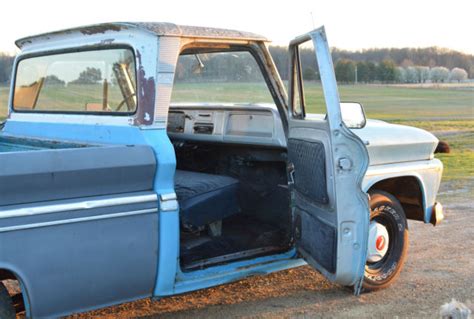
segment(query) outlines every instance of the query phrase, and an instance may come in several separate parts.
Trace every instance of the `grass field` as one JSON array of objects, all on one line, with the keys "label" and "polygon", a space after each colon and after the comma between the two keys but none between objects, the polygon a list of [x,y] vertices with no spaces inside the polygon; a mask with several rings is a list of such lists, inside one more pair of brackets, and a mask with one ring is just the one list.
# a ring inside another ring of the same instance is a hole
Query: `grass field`
[{"label": "grass field", "polygon": [[[428,120],[457,120],[469,118],[474,119],[473,107],[474,103],[474,87],[449,87],[431,88],[372,85],[339,85],[341,101],[355,101],[363,104],[368,117],[386,120]],[[251,100],[255,101],[272,102],[271,97],[258,86],[239,84],[223,83],[219,86],[213,85],[213,91],[209,92],[201,84],[181,84],[173,94],[174,101],[202,101],[202,92],[208,92],[209,102],[242,102]],[[323,97],[321,86],[315,83],[309,83],[305,88],[306,103],[309,107],[308,112],[319,113],[323,104]]]},{"label": "grass field", "polygon": [[0,85],[0,120],[4,118],[5,118],[7,111],[8,96],[9,92],[8,87],[7,87]]},{"label": "grass field", "polygon": [[[438,155],[445,165],[444,180],[470,178],[474,177],[474,86],[461,87],[453,85],[436,87],[388,86],[376,85],[341,85],[339,88],[342,101],[355,101],[363,103],[368,118],[382,119],[394,123],[404,124],[419,127],[432,132],[451,146],[452,153]],[[185,101],[195,101],[197,97],[206,91],[209,102],[241,102],[248,101],[250,95],[254,101],[272,102],[270,96],[263,91],[261,87],[257,87],[250,84],[231,84],[223,83],[217,86],[213,85],[213,92],[207,92],[200,84],[182,84],[175,91],[173,97],[174,102]],[[306,100],[309,107],[309,112],[318,112],[323,102],[321,87],[310,82],[306,88]],[[5,118],[8,96],[8,88],[0,86],[0,118]]]},{"label": "grass field", "polygon": [[[354,101],[362,103],[368,118],[380,119],[395,123],[413,126],[425,129],[433,133],[442,140],[448,142],[452,150],[451,154],[440,154],[436,156],[443,161],[445,167],[444,180],[463,179],[474,177],[474,86],[449,85],[427,86],[393,85],[389,86],[377,85],[339,85],[340,96],[342,101]],[[264,94],[260,87],[255,87],[239,85],[238,89],[226,83],[214,87],[214,91],[208,95],[213,97],[213,101],[226,102],[238,101],[242,102],[249,98],[240,92],[249,92],[260,101],[271,102],[271,98]],[[323,113],[323,94],[320,86],[315,83],[309,83],[305,88],[305,95],[306,103],[309,107],[308,112],[317,113]],[[200,84],[185,84],[180,86],[174,94],[174,100],[185,102],[200,97],[205,90]]]}]

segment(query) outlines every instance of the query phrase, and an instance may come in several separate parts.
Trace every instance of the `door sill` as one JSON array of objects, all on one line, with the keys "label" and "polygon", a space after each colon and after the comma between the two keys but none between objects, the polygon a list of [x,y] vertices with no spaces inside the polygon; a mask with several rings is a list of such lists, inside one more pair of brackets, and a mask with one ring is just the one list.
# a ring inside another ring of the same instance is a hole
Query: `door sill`
[{"label": "door sill", "polygon": [[281,247],[275,246],[271,246],[267,247],[264,247],[242,251],[211,258],[196,261],[181,267],[183,272],[187,272],[204,269],[213,266],[221,265],[227,263],[241,260],[246,259],[253,257],[259,257],[274,252],[282,252],[285,250]]},{"label": "door sill", "polygon": [[252,276],[269,274],[274,272],[305,265],[306,263],[303,259],[297,258],[297,254],[295,248],[290,248],[289,250],[281,253],[268,255],[259,257],[226,263],[222,265],[213,266],[202,270],[195,270],[188,272],[183,272],[180,268],[177,273],[174,286],[172,291],[158,290],[154,293],[156,298],[185,293],[228,283],[243,279]]}]

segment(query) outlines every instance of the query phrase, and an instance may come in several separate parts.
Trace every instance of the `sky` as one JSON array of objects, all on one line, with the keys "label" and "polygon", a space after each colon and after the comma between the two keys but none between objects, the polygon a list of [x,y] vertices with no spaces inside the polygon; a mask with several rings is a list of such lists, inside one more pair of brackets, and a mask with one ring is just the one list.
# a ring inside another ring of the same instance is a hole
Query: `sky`
[{"label": "sky", "polygon": [[278,45],[287,45],[291,39],[321,25],[325,25],[330,45],[343,49],[358,50],[366,48],[397,47],[416,47],[439,46],[474,55],[474,40],[472,36],[474,29],[474,0],[377,0],[325,0],[293,0],[289,1],[241,0],[233,1],[189,0],[156,0],[152,1],[138,0],[66,0],[58,1],[48,0],[34,1],[25,1],[3,1],[0,6],[0,51],[16,52],[14,41],[19,38],[40,33],[95,23],[119,21],[156,21],[190,25],[227,28],[254,32],[265,36]]}]

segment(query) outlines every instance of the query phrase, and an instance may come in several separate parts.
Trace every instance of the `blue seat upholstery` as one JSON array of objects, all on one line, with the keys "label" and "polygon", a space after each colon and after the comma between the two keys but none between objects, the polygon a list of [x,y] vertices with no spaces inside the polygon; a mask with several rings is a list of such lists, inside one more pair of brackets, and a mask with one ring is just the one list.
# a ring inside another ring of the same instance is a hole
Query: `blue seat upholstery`
[{"label": "blue seat upholstery", "polygon": [[204,226],[223,219],[239,212],[240,210],[237,197],[237,193],[239,181],[231,177],[219,175],[215,175],[181,170],[176,170],[175,179],[175,189],[180,206],[180,215],[181,221],[185,226],[198,227]]}]

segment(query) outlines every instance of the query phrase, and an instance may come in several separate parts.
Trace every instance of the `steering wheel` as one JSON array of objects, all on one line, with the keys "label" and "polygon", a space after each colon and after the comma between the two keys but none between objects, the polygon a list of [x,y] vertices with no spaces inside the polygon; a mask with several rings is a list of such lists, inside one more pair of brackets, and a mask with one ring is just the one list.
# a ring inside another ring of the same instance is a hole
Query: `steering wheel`
[{"label": "steering wheel", "polygon": [[118,112],[129,99],[137,95],[135,94],[137,93],[133,93],[129,95],[122,100],[118,105],[115,111]]}]

